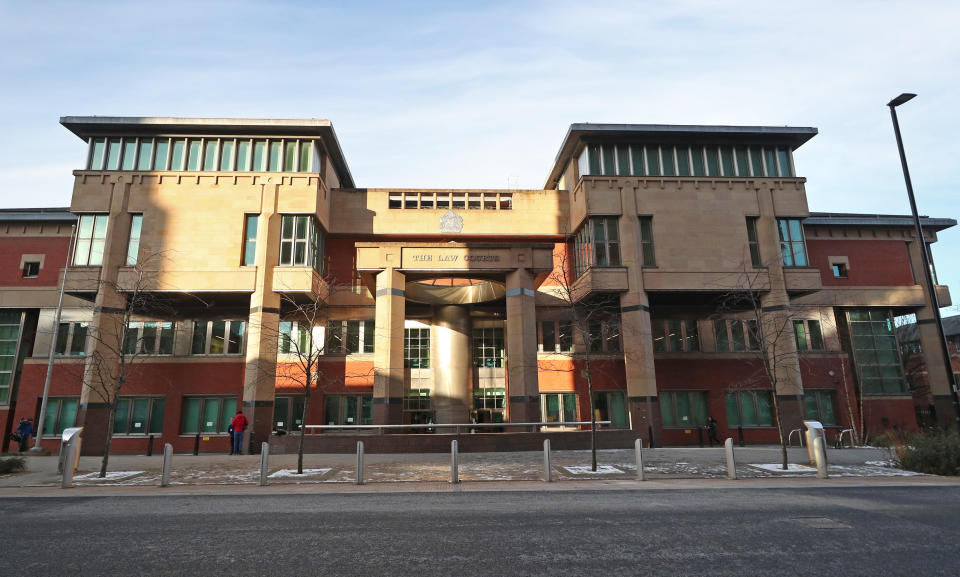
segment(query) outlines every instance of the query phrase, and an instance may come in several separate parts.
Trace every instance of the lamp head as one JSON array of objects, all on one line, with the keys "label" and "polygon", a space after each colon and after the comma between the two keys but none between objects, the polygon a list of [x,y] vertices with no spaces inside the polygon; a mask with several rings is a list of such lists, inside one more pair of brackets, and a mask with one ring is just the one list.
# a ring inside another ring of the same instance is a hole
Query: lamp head
[{"label": "lamp head", "polygon": [[903,93],[891,100],[887,105],[892,108],[900,105],[916,97],[916,94],[910,93]]}]

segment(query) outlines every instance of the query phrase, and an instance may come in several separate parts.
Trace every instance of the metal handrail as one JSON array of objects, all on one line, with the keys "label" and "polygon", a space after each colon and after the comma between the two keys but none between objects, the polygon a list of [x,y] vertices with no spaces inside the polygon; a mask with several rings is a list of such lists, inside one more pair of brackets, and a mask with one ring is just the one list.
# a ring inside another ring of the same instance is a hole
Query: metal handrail
[{"label": "metal handrail", "polygon": [[850,448],[854,448],[854,444],[853,435],[854,429],[842,429],[838,437],[836,444],[836,448],[842,448],[844,447],[842,439],[845,433],[849,433],[848,437],[850,441]]},{"label": "metal handrail", "polygon": [[792,446],[792,438],[795,432],[797,433],[799,441],[799,446],[802,447],[804,446],[803,439],[804,439],[803,430],[799,428],[790,431],[788,435],[788,446]]},{"label": "metal handrail", "polygon": [[[403,429],[454,429],[456,434],[460,434],[462,428],[471,429],[515,427],[531,427],[533,433],[540,427],[558,427],[591,425],[591,421],[562,421],[560,422],[515,422],[493,423],[462,423],[444,424],[440,423],[418,424],[368,425],[305,425],[304,429],[311,431],[335,430],[339,431],[370,430]],[[613,421],[596,421],[596,425],[610,425]]]}]

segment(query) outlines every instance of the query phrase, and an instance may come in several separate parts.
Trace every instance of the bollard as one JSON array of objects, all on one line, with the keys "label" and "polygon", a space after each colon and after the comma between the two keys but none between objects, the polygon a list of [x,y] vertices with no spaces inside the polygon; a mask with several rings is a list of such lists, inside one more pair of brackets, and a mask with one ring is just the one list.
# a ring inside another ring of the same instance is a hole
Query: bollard
[{"label": "bollard", "polygon": [[552,482],[551,452],[550,451],[550,439],[545,439],[543,444],[544,472],[544,482]]},{"label": "bollard", "polygon": [[698,443],[700,448],[704,448],[703,435],[703,427],[699,426],[697,427]]},{"label": "bollard", "polygon": [[745,442],[743,428],[741,424],[739,427],[738,425],[738,431],[739,443],[740,447],[745,447]]},{"label": "bollard", "polygon": [[637,481],[645,481],[645,475],[642,457],[642,438],[635,439],[635,456],[637,471]]},{"label": "bollard", "polygon": [[193,453],[194,456],[198,456],[199,452],[200,437],[200,433],[198,432],[195,437],[195,439]]},{"label": "bollard", "polygon": [[363,479],[364,457],[364,444],[362,441],[358,441],[357,444],[356,467],[356,485],[363,485],[364,483]]},{"label": "bollard", "polygon": [[61,481],[61,488],[64,489],[71,488],[74,472],[74,468],[75,454],[74,456],[75,446],[73,441],[67,443],[65,447],[62,448],[64,456],[64,463]]},{"label": "bollard", "polygon": [[169,484],[169,477],[172,463],[173,449],[172,444],[168,443],[164,445],[162,470],[161,483],[161,487],[167,487]]},{"label": "bollard", "polygon": [[269,445],[267,442],[263,442],[261,448],[260,477],[259,482],[259,486],[268,486],[268,481],[267,477],[268,475],[269,449]]},{"label": "bollard", "polygon": [[735,480],[737,479],[736,466],[735,464],[733,438],[727,438],[724,443],[726,458],[728,479]]},{"label": "bollard", "polygon": [[148,442],[146,456],[152,456],[153,452],[154,437],[151,433],[148,438]]},{"label": "bollard", "polygon": [[817,469],[817,478],[822,479],[828,478],[827,464],[824,444],[822,436],[817,435],[813,440],[813,446]]},{"label": "bollard", "polygon": [[459,483],[458,460],[458,440],[451,440],[451,478],[450,482],[454,484]]}]

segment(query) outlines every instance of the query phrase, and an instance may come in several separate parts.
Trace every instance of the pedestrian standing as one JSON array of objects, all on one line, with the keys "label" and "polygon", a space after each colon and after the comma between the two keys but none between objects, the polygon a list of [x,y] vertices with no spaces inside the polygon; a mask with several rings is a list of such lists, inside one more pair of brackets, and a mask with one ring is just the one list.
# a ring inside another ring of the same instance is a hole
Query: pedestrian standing
[{"label": "pedestrian standing", "polygon": [[26,452],[28,448],[30,437],[33,435],[34,431],[31,418],[21,418],[17,427],[16,430],[17,439],[19,444],[19,452]]},{"label": "pedestrian standing", "polygon": [[235,416],[232,420],[230,424],[233,430],[232,439],[232,450],[231,454],[238,455],[242,454],[242,449],[244,434],[244,432],[249,423],[248,420],[241,410],[238,410]]},{"label": "pedestrian standing", "polygon": [[712,447],[714,442],[718,444],[722,444],[717,435],[717,430],[718,422],[710,415],[707,422],[708,436],[709,446]]}]

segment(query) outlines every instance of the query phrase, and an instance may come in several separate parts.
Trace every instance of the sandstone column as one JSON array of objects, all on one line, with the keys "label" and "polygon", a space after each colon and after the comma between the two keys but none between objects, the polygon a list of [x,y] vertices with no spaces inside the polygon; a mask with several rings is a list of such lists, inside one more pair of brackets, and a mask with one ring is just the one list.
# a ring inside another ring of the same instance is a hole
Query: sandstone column
[{"label": "sandstone column", "polygon": [[534,278],[527,269],[518,269],[506,274],[506,310],[507,314],[506,333],[509,397],[509,413],[511,422],[539,422],[540,418],[537,353],[537,337]]},{"label": "sandstone column", "polygon": [[388,268],[377,274],[375,299],[376,305],[376,330],[374,356],[374,368],[373,417],[375,424],[401,424],[404,386],[404,331],[405,309],[405,275],[392,268]]}]

